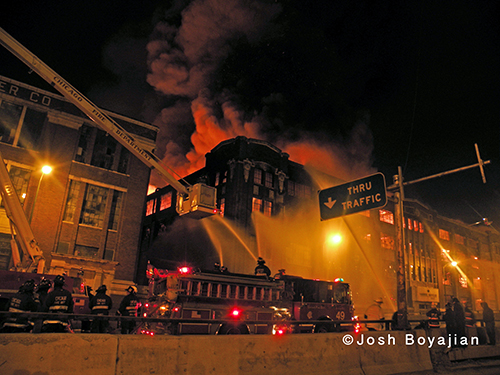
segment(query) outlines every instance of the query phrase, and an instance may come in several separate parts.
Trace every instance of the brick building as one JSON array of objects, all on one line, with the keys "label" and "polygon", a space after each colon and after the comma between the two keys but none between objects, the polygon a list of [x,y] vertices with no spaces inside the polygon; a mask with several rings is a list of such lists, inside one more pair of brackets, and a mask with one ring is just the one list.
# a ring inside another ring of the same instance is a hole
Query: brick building
[{"label": "brick building", "polygon": [[[211,267],[214,262],[220,262],[233,272],[252,273],[257,256],[262,256],[275,274],[280,268],[289,273],[309,278],[328,279],[343,278],[351,284],[358,315],[379,296],[384,300],[384,311],[389,319],[396,308],[396,277],[397,263],[395,243],[394,202],[391,193],[385,207],[326,221],[320,221],[317,191],[343,183],[337,179],[306,168],[290,160],[288,155],[267,142],[238,137],[220,143],[206,155],[206,166],[185,179],[191,184],[201,181],[217,188],[217,203],[221,214],[198,221],[178,217],[175,211],[176,191],[169,187],[158,190],[147,198],[142,245],[137,279],[145,283],[145,271],[148,260],[158,268],[171,269],[184,262],[200,268]],[[404,199],[406,285],[409,317],[422,317],[433,303],[440,303],[441,307],[455,295],[478,311],[482,300],[497,310],[500,297],[500,278],[495,271],[500,270],[500,235],[490,226],[470,226],[458,221],[440,216],[436,211],[415,200]],[[330,238],[336,234],[340,240],[332,243]]]},{"label": "brick building", "polygon": [[[124,288],[134,281],[144,204],[151,170],[112,138],[98,128],[79,110],[61,96],[0,76],[0,150],[38,243],[46,258],[46,272],[52,274],[66,273],[72,276],[81,275],[86,283],[95,289],[104,283],[113,291],[124,294]],[[146,150],[154,150],[157,127],[114,113],[106,112],[118,123],[135,137],[137,142]],[[10,229],[3,207],[0,213],[0,269],[5,270],[11,266]],[[51,174],[43,175],[40,168],[44,165],[52,166]]]}]

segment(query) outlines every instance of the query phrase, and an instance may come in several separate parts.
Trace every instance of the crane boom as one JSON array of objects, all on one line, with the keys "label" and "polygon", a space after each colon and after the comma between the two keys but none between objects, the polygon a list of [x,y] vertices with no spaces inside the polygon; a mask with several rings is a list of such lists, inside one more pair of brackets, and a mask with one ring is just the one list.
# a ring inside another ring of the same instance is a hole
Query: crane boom
[{"label": "crane boom", "polygon": [[84,113],[102,129],[108,133],[140,160],[150,168],[156,170],[178,193],[177,210],[179,214],[195,213],[194,217],[204,217],[214,212],[216,206],[215,193],[215,188],[202,184],[187,187],[182,184],[156,160],[155,155],[141,148],[132,136],[116,122],[42,61],[0,27],[0,43],[8,50],[57,90]]}]

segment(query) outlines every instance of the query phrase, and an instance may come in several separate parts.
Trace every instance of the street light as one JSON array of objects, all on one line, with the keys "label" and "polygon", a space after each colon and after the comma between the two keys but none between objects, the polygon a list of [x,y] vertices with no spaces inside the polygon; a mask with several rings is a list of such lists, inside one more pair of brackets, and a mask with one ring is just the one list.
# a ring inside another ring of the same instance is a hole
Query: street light
[{"label": "street light", "polygon": [[49,165],[44,165],[41,170],[42,173],[41,174],[37,188],[33,203],[31,209],[29,220],[30,224],[31,223],[35,205],[36,203],[40,188],[42,180],[44,175],[49,174],[52,172],[52,167],[48,166]]},{"label": "street light", "polygon": [[329,237],[329,243],[333,245],[337,245],[341,243],[342,241],[342,236],[339,234],[334,234]]}]

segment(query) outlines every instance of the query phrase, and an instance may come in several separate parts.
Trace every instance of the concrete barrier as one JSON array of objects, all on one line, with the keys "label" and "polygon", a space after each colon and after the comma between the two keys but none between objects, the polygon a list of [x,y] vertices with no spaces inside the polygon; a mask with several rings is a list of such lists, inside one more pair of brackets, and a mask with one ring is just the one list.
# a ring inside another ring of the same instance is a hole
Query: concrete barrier
[{"label": "concrete barrier", "polygon": [[288,375],[323,374],[327,375],[342,374],[392,374],[412,371],[433,370],[427,345],[406,345],[406,334],[412,334],[414,338],[425,336],[424,331],[402,332],[387,331],[383,332],[364,332],[355,336],[351,345],[346,345],[343,341],[345,334],[341,333],[289,335],[277,337],[268,335],[188,336],[154,336],[86,334],[0,334],[0,373],[7,375],[40,375],[119,374],[123,375],[152,374],[257,374],[261,375],[283,373]]}]

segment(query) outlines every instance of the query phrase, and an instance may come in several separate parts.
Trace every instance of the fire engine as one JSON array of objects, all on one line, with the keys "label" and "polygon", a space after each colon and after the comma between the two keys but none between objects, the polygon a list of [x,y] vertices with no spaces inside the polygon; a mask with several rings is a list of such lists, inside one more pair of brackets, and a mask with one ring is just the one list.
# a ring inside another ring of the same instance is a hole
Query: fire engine
[{"label": "fire engine", "polygon": [[274,278],[232,273],[223,270],[207,271],[196,270],[190,267],[182,267],[175,271],[161,270],[149,265],[148,269],[149,287],[149,299],[142,307],[142,317],[169,318],[161,322],[143,323],[138,333],[151,334],[275,334],[312,332],[317,333],[354,329],[355,323],[345,324],[353,320],[353,307],[349,284],[340,279],[333,281],[316,280],[282,274]]}]

